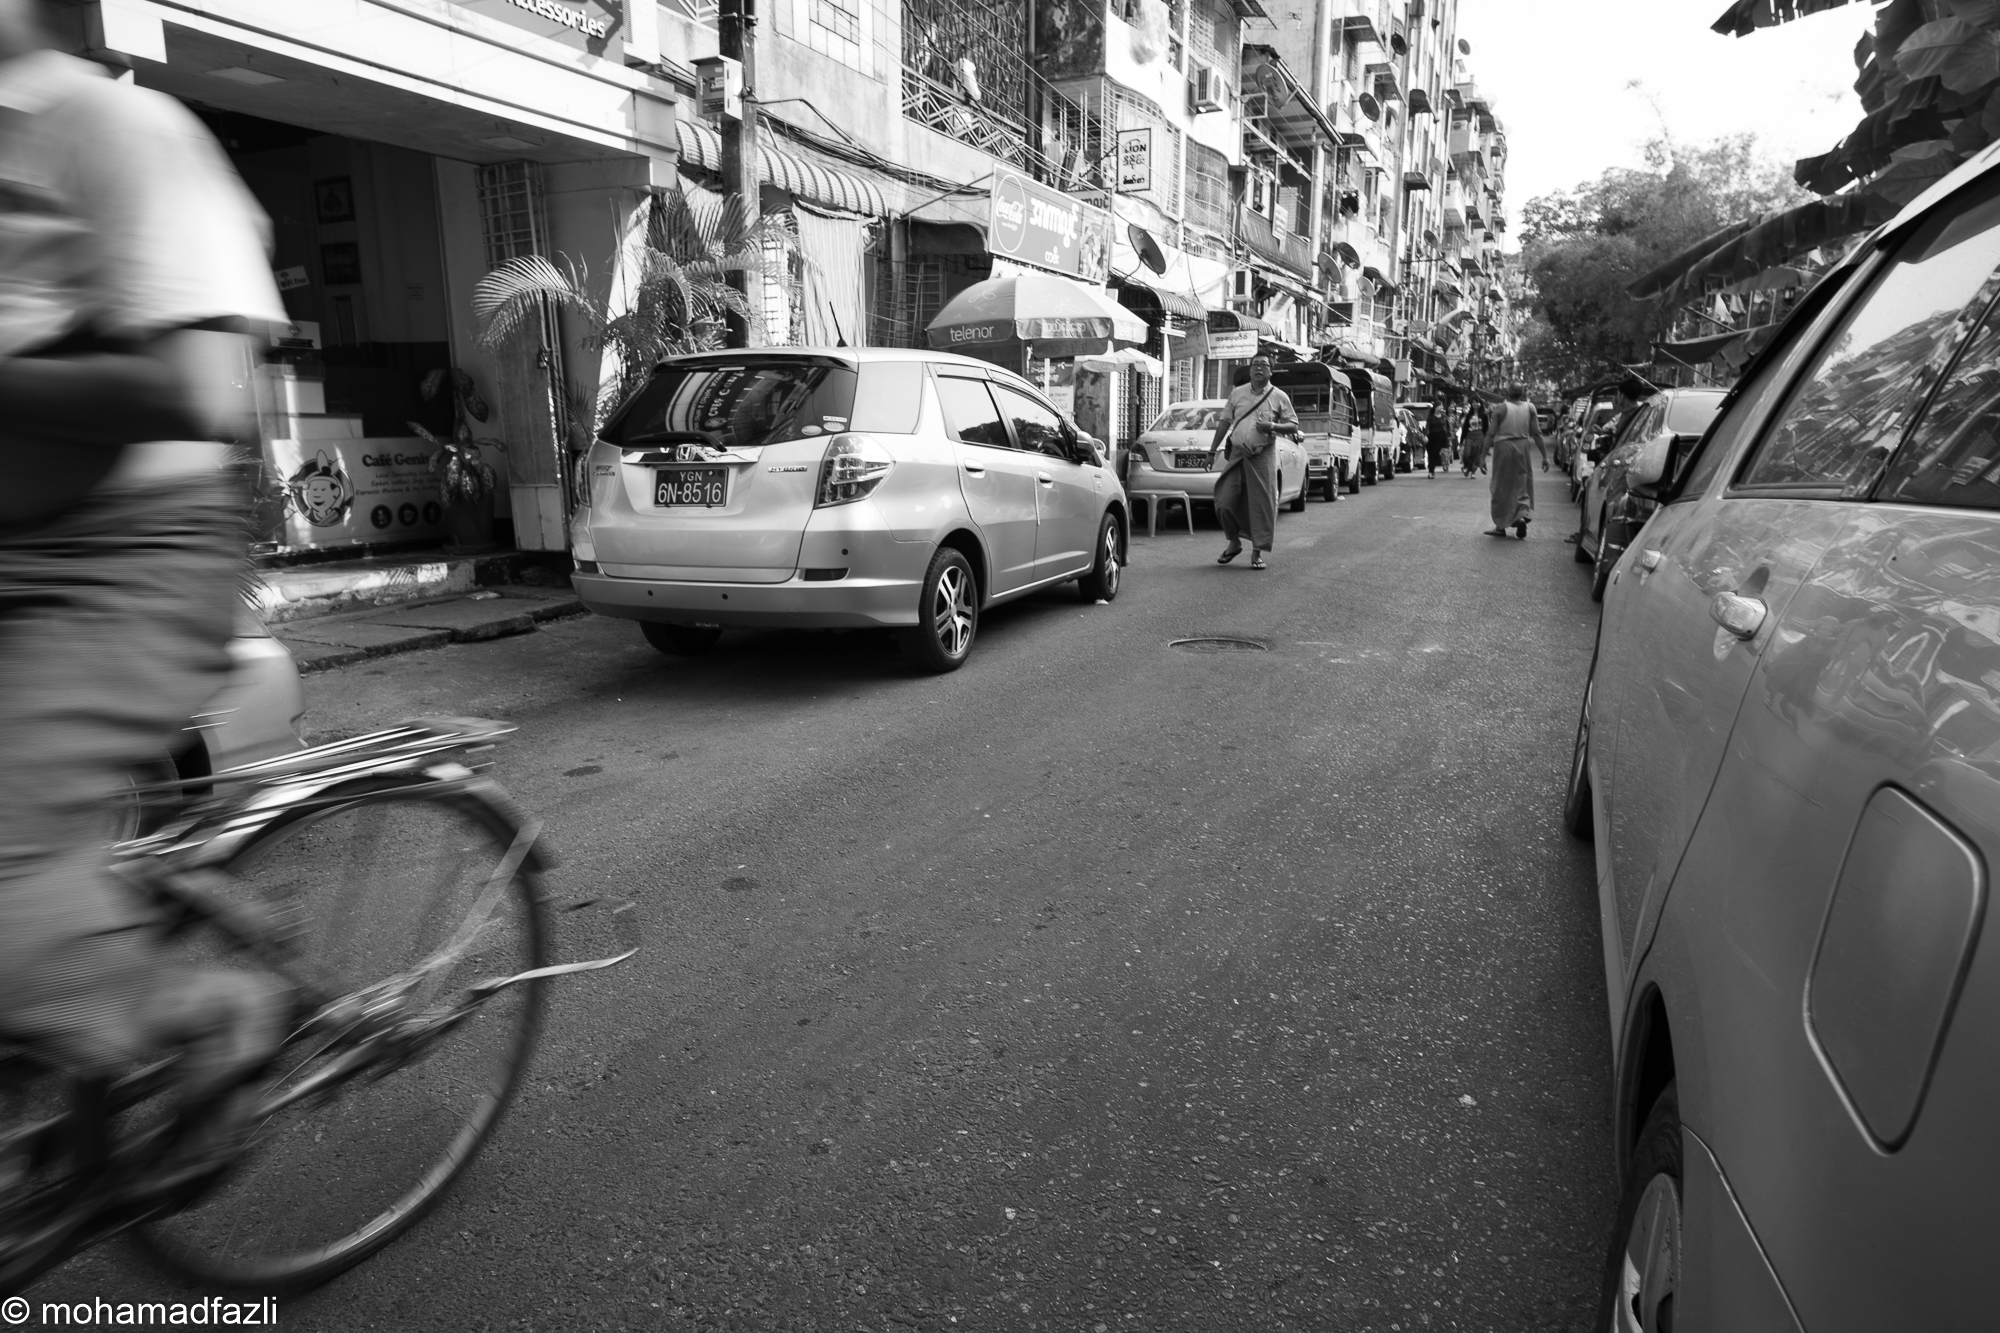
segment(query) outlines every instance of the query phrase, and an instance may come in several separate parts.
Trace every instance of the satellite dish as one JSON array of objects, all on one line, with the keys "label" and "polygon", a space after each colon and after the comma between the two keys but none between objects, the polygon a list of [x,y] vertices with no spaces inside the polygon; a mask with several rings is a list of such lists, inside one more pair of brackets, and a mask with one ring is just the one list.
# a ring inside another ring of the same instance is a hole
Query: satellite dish
[{"label": "satellite dish", "polygon": [[1466,39],[1460,38],[1457,43],[1458,48],[1460,53],[1464,55],[1470,55],[1472,51],[1471,45]]},{"label": "satellite dish", "polygon": [[1286,97],[1288,90],[1284,77],[1275,65],[1267,63],[1259,68],[1256,78],[1257,85],[1275,102],[1281,101]]},{"label": "satellite dish", "polygon": [[1140,262],[1156,274],[1164,274],[1167,265],[1164,255],[1157,243],[1146,230],[1136,224],[1128,224],[1128,239]]},{"label": "satellite dish", "polygon": [[1357,99],[1357,106],[1369,121],[1376,122],[1381,118],[1381,105],[1372,94],[1364,93],[1359,95]]}]

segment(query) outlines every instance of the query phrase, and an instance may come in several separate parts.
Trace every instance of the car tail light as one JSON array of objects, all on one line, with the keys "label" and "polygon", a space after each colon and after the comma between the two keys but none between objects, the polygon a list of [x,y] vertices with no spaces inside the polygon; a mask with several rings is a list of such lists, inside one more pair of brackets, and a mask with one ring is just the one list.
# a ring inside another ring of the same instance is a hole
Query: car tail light
[{"label": "car tail light", "polygon": [[588,508],[591,503],[591,450],[587,449],[573,455],[573,489],[576,499],[576,504],[581,508]]},{"label": "car tail light", "polygon": [[821,465],[815,507],[826,507],[855,502],[867,497],[888,474],[894,465],[895,459],[880,442],[867,435],[844,434],[832,437]]}]

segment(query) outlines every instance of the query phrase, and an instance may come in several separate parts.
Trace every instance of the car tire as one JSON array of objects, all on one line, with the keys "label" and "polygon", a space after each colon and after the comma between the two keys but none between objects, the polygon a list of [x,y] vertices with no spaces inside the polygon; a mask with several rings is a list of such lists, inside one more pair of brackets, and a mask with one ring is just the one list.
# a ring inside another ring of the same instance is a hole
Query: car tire
[{"label": "car tire", "polygon": [[723,631],[720,626],[679,625],[641,621],[640,627],[647,642],[658,651],[672,656],[691,657],[705,656],[713,651]]},{"label": "car tire", "polygon": [[901,643],[908,660],[921,672],[939,674],[957,670],[969,655],[977,630],[979,606],[978,586],[969,561],[953,547],[940,547],[933,557],[920,588],[917,625],[900,632]]},{"label": "car tire", "polygon": [[1289,512],[1296,513],[1303,513],[1307,507],[1309,482],[1307,478],[1301,477],[1298,493],[1289,504]]},{"label": "car tire", "polygon": [[1576,563],[1585,564],[1592,564],[1593,558],[1583,545],[1583,530],[1581,522],[1574,541],[1573,558]]},{"label": "car tire", "polygon": [[1682,1249],[1682,1129],[1678,1114],[1677,1086],[1670,1082],[1653,1104],[1633,1150],[1605,1268],[1597,1328],[1650,1332],[1673,1329]]},{"label": "car tire", "polygon": [[1358,468],[1351,468],[1347,470],[1346,487],[1348,494],[1355,495],[1359,493],[1361,485]]},{"label": "car tire", "polygon": [[1081,598],[1088,603],[1115,601],[1119,589],[1123,565],[1123,547],[1118,520],[1107,512],[1101,520],[1094,565],[1090,572],[1077,581]]},{"label": "car tire", "polygon": [[1327,474],[1322,482],[1322,491],[1321,498],[1328,503],[1337,502],[1341,488],[1337,467],[1330,465]]},{"label": "car tire", "polygon": [[1562,815],[1563,827],[1572,835],[1585,841],[1594,841],[1593,796],[1589,780],[1590,707],[1594,688],[1594,661],[1591,674],[1587,679],[1574,742],[1572,764],[1566,789]]}]

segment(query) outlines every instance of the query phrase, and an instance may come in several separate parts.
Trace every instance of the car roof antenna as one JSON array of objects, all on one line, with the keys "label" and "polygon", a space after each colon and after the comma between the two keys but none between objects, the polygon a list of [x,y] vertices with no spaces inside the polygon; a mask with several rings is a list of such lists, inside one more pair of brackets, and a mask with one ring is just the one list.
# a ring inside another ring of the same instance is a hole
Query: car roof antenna
[{"label": "car roof antenna", "polygon": [[827,302],[829,316],[835,326],[837,338],[836,347],[845,348],[849,346],[843,331],[836,311],[831,301]]}]

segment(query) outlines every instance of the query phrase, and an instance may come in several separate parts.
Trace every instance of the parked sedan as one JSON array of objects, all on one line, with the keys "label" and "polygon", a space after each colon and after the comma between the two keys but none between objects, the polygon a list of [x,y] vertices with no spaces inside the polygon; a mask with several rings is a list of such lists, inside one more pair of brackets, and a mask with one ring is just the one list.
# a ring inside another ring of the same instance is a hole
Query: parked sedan
[{"label": "parked sedan", "polygon": [[1982,938],[2000,846],[2000,176],[2000,149],[1987,150],[1934,186],[1820,281],[1744,375],[1686,465],[1647,491],[1662,505],[1614,569],[1581,714],[1565,818],[1594,842],[1615,1073],[1614,1126],[1625,1180],[1597,1328],[1863,1331],[1992,1328],[1992,1202],[2000,1174],[2000,946]]},{"label": "parked sedan", "polygon": [[1650,467],[1652,480],[1671,472],[1674,463],[1701,437],[1723,399],[1721,389],[1669,389],[1643,402],[1601,463],[1588,475],[1583,489],[1576,558],[1579,563],[1594,563],[1592,597],[1601,601],[1613,566],[1654,508],[1652,501],[1630,490],[1628,482],[1634,462],[1644,459]]},{"label": "parked sedan", "polygon": [[[1128,483],[1132,491],[1183,491],[1192,502],[1212,507],[1214,486],[1223,466],[1221,451],[1210,449],[1216,429],[1229,420],[1226,399],[1190,400],[1168,405],[1137,441]],[[1296,437],[1279,435],[1276,446],[1279,475],[1278,501],[1295,513],[1306,509],[1309,459],[1305,445]]]},{"label": "parked sedan", "polygon": [[1116,597],[1126,554],[1126,501],[1117,477],[1075,424],[1021,377],[972,358],[923,350],[781,348],[672,357],[603,427],[577,478],[582,504],[572,524],[573,582],[583,603],[598,614],[636,620],[649,643],[673,655],[706,653],[728,626],[892,627],[921,670],[954,671],[970,654],[982,611],[1052,585],[1075,581],[1088,603]]}]

